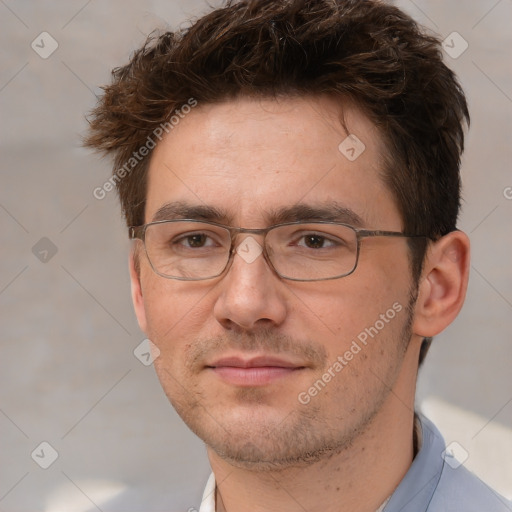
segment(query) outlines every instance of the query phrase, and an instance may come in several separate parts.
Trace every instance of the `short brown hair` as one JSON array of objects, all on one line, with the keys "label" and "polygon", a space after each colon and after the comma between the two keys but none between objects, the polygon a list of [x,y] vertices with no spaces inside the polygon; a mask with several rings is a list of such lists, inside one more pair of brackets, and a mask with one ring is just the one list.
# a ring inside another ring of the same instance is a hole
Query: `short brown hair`
[{"label": "short brown hair", "polygon": [[[378,127],[387,148],[382,176],[394,195],[402,216],[404,231],[435,239],[455,229],[460,203],[460,158],[464,144],[464,121],[470,123],[465,97],[454,74],[443,62],[440,40],[420,28],[413,19],[394,6],[375,0],[242,0],[228,2],[179,32],[150,37],[125,66],[113,70],[113,80],[90,117],[90,131],[85,144],[114,156],[114,173],[123,167],[132,156],[174,112],[193,98],[200,103],[213,103],[240,96],[316,95],[327,94],[353,101]],[[124,215],[129,226],[144,224],[146,178],[149,157],[138,162],[116,182]],[[413,275],[419,276],[426,244],[412,247]]]}]

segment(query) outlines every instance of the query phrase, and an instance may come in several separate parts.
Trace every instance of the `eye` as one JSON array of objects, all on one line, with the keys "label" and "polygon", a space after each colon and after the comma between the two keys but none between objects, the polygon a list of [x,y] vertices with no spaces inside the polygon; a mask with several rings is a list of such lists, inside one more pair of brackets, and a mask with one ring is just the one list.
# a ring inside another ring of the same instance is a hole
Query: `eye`
[{"label": "eye", "polygon": [[181,235],[172,240],[172,245],[181,246],[187,248],[198,248],[213,247],[217,247],[218,245],[212,237],[205,233],[190,233]]},{"label": "eye", "polygon": [[317,233],[309,233],[300,236],[299,241],[296,245],[305,247],[311,249],[320,249],[330,247],[335,247],[339,245],[339,243],[337,243],[330,238],[325,235]]}]

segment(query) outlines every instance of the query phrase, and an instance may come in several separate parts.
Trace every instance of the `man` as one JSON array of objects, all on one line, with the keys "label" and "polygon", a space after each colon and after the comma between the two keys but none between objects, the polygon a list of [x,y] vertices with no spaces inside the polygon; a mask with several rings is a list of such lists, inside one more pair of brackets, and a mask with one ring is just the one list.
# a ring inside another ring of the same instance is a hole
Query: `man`
[{"label": "man", "polygon": [[167,33],[148,41],[125,67],[118,68],[92,116],[88,145],[114,156],[112,183],[117,186],[133,245],[130,262],[133,301],[139,324],[154,346],[156,372],[169,399],[188,426],[206,443],[212,470],[200,511],[471,511],[512,511],[505,500],[460,466],[448,463],[442,438],[432,422],[414,413],[416,375],[432,338],[449,325],[462,308],[468,280],[469,240],[456,226],[459,204],[459,165],[464,143],[464,121],[470,121],[465,98],[453,73],[443,64],[439,40],[425,33],[401,10],[379,1],[333,0],[291,1],[243,0],[212,11],[180,34]]}]

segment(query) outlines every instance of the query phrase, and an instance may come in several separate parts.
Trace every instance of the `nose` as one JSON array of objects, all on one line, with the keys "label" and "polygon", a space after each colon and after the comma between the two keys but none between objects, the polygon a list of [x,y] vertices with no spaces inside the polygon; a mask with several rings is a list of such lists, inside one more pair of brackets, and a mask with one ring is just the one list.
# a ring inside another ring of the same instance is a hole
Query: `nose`
[{"label": "nose", "polygon": [[227,329],[235,329],[252,330],[262,327],[273,327],[278,326],[284,322],[287,312],[286,289],[281,280],[273,271],[263,256],[261,244],[251,236],[246,236],[238,245],[231,265],[219,284],[219,293],[214,308],[214,314],[218,322]]}]

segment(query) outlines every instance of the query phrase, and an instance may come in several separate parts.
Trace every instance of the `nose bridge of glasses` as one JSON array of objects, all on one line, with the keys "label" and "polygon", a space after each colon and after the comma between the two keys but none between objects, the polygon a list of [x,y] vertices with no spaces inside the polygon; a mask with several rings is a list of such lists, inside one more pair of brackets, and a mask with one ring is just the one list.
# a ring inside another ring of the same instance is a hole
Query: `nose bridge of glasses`
[{"label": "nose bridge of glasses", "polygon": [[236,255],[247,264],[252,264],[261,257],[265,260],[267,265],[274,271],[274,267],[270,257],[269,250],[266,243],[266,239],[267,233],[273,229],[273,227],[265,228],[244,228],[238,227],[232,229],[231,233],[232,239],[230,257],[231,262],[232,257]]},{"label": "nose bridge of glasses", "polygon": [[239,252],[239,247],[245,243],[257,244],[262,250],[264,249],[265,241],[266,236],[270,228],[250,228],[234,227],[230,229],[231,241],[231,252]]}]

